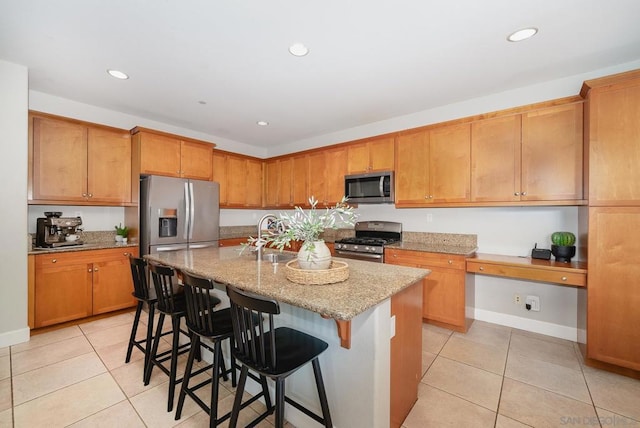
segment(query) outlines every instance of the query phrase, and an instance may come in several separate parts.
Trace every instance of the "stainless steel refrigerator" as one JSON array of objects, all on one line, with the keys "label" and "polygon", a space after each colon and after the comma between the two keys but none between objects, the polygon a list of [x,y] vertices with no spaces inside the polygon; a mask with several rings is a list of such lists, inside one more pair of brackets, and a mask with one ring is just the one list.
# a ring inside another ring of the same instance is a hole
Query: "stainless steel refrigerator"
[{"label": "stainless steel refrigerator", "polygon": [[141,255],[166,251],[170,251],[218,246],[219,234],[219,184],[215,182],[175,178],[159,176],[147,176],[140,179],[140,251]]}]

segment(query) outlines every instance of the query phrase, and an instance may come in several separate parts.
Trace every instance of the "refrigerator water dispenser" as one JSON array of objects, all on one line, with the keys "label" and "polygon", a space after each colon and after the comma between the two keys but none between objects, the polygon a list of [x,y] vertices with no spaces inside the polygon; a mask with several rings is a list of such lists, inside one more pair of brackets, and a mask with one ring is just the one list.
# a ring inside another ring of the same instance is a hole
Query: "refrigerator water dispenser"
[{"label": "refrigerator water dispenser", "polygon": [[159,237],[177,237],[177,226],[178,220],[176,215],[177,211],[176,209],[160,209],[159,218]]}]

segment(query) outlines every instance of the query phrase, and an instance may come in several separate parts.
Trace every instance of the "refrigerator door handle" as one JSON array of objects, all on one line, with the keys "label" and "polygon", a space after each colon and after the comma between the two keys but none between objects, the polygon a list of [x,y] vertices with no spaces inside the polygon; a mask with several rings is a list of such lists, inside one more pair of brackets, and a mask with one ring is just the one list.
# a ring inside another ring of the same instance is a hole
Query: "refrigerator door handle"
[{"label": "refrigerator door handle", "polygon": [[189,200],[190,206],[189,213],[190,211],[189,226],[189,240],[193,240],[193,234],[195,218],[195,200],[194,195],[193,184],[190,180],[189,183],[189,192],[190,196]]},{"label": "refrigerator door handle", "polygon": [[185,240],[189,238],[189,233],[192,227],[190,220],[192,215],[190,209],[191,205],[189,189],[189,185],[186,181],[184,184],[184,189],[185,211],[185,216],[186,218],[183,236]]}]

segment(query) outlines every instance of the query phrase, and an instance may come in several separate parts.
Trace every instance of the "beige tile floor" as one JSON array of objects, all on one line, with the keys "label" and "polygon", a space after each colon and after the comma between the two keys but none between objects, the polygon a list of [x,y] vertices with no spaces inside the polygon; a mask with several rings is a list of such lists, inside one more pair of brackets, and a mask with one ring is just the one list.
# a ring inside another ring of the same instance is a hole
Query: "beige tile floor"
[{"label": "beige tile floor", "polygon": [[[640,381],[583,366],[575,343],[482,322],[475,322],[466,335],[428,325],[423,327],[423,378],[419,388],[419,399],[404,423],[404,428],[441,427],[561,427],[565,426],[640,427]],[[168,379],[160,370],[155,370],[149,386],[142,384],[142,353],[135,350],[130,364],[123,364],[133,315],[126,313],[33,336],[30,342],[0,350],[0,427],[201,427],[208,426],[208,416],[188,398],[181,419],[174,422],[174,413],[166,412]],[[219,412],[225,412],[231,407],[234,391],[229,382],[222,382]],[[241,422],[247,422],[261,410],[257,407],[243,411]],[[272,417],[261,423],[261,427],[272,427]],[[180,358],[180,370],[184,369],[186,355]]]}]

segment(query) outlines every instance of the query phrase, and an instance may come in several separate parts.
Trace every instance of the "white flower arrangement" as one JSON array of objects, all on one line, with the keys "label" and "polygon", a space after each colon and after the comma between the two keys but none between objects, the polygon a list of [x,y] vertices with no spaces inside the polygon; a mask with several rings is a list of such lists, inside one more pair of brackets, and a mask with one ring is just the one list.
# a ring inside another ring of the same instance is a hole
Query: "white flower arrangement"
[{"label": "white flower arrangement", "polygon": [[342,226],[353,226],[358,216],[347,203],[348,198],[344,197],[333,207],[322,210],[315,209],[319,201],[312,195],[309,200],[311,209],[306,211],[296,205],[293,214],[283,213],[270,223],[266,234],[259,239],[250,236],[246,245],[263,246],[270,245],[282,251],[285,247],[291,248],[291,241],[304,241],[307,249],[313,252],[313,242],[318,241],[321,234],[326,229],[336,229]]}]

